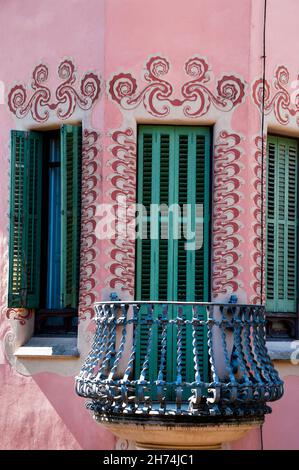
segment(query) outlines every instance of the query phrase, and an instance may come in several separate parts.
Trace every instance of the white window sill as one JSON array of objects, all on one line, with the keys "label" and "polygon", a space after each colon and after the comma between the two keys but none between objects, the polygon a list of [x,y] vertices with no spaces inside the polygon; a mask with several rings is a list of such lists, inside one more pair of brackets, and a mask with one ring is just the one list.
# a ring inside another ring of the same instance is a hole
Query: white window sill
[{"label": "white window sill", "polygon": [[[72,359],[81,357],[77,345],[77,338],[75,337],[68,338],[56,337],[32,337],[26,344],[20,347],[15,351],[14,356],[21,358],[70,358]],[[293,341],[267,341],[267,347],[271,360],[279,360],[283,361],[290,360],[292,354],[296,348]]]},{"label": "white window sill", "polygon": [[266,345],[271,359],[274,360],[289,361],[291,358],[291,354],[297,349],[299,345],[299,341],[293,340],[289,340],[291,341],[267,341]]},{"label": "white window sill", "polygon": [[26,344],[20,347],[14,352],[14,356],[21,358],[53,358],[53,359],[57,358],[70,359],[79,358],[80,355],[77,346],[77,337],[66,338],[58,337],[32,337]]}]

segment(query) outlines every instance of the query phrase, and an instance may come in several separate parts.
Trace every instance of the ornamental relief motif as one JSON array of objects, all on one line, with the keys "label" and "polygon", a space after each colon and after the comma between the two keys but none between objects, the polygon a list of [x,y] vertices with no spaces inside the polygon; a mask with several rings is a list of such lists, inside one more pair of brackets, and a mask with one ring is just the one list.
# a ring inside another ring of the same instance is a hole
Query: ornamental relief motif
[{"label": "ornamental relief motif", "polygon": [[[113,132],[111,137],[113,144],[109,149],[113,157],[108,163],[111,169],[111,173],[109,177],[111,185],[110,196],[112,203],[116,206],[121,200],[125,201],[128,205],[135,203],[136,199],[136,136],[131,128],[127,128],[126,130]],[[119,289],[123,292],[127,292],[133,299],[134,295],[135,250],[135,241],[133,237],[128,236],[122,240],[121,237],[111,238],[109,251],[110,261],[108,267],[110,274],[106,281],[106,285],[111,289]],[[118,223],[128,226],[130,221],[122,219],[118,213]]]},{"label": "ornamental relief motif", "polygon": [[95,232],[97,222],[96,218],[97,202],[100,192],[100,174],[102,150],[99,144],[100,134],[94,130],[84,129],[83,134],[82,157],[82,180],[81,223],[80,283],[79,298],[79,320],[85,320],[89,317],[90,319],[94,317],[94,305],[98,292],[97,287],[98,283],[96,274],[98,266],[96,260],[99,253],[97,246],[97,238]]},{"label": "ornamental relief motif", "polygon": [[262,278],[264,274],[265,264],[263,261],[263,240],[262,233],[266,233],[265,219],[266,201],[266,178],[262,176],[266,174],[266,160],[262,161],[262,145],[264,145],[264,155],[266,151],[266,134],[263,140],[261,136],[255,136],[254,142],[256,149],[254,156],[255,161],[254,168],[255,177],[253,181],[254,189],[254,196],[253,200],[254,208],[253,213],[255,221],[253,227],[254,232],[253,245],[254,249],[251,254],[253,261],[253,269],[252,271],[254,279],[252,283],[254,294],[251,298],[251,302],[255,304],[265,303],[265,283],[262,284]]},{"label": "ornamental relief motif", "polygon": [[141,104],[150,115],[157,117],[167,117],[173,108],[181,108],[185,116],[191,118],[197,118],[204,115],[213,107],[221,111],[228,112],[244,101],[245,93],[245,84],[243,80],[233,75],[225,75],[218,79],[215,90],[211,90],[211,79],[209,66],[205,59],[196,56],[188,59],[183,68],[188,79],[182,86],[180,91],[181,97],[174,97],[174,89],[172,84],[165,79],[170,69],[170,62],[164,57],[155,56],[149,59],[146,64],[144,75],[145,85],[138,84],[136,78],[130,73],[120,73],[113,76],[108,85],[108,93],[112,101],[117,103],[123,110],[133,110]]},{"label": "ornamental relief motif", "polygon": [[216,140],[214,155],[213,222],[212,233],[212,260],[213,264],[212,285],[212,293],[214,298],[235,292],[241,287],[239,279],[241,268],[239,263],[241,255],[240,250],[240,246],[242,239],[239,233],[241,225],[240,220],[241,208],[240,203],[242,196],[241,188],[243,181],[240,175],[243,166],[241,162],[242,150],[240,146],[241,140],[241,135],[223,130],[219,134]]},{"label": "ornamental relief motif", "polygon": [[58,68],[58,77],[62,82],[55,91],[54,98],[51,91],[47,85],[49,70],[45,64],[40,64],[33,70],[30,91],[24,86],[20,84],[15,85],[10,91],[8,95],[8,106],[10,110],[17,118],[21,119],[25,117],[30,113],[32,118],[39,123],[44,123],[49,119],[51,111],[56,113],[56,116],[61,120],[65,120],[71,117],[77,107],[83,110],[90,110],[99,97],[101,90],[101,80],[99,76],[92,72],[86,73],[79,82],[74,64],[70,59],[65,59],[60,64]]},{"label": "ornamental relief motif", "polygon": [[[252,98],[255,104],[262,113],[263,108],[266,116],[273,112],[275,117],[279,124],[284,125],[289,124],[291,118],[296,118],[296,124],[299,125],[299,105],[298,78],[290,83],[289,70],[284,66],[280,66],[276,68],[271,85],[267,79],[263,84],[263,79],[259,79],[254,82],[252,89]],[[263,106],[263,98],[264,100],[264,109]]]}]

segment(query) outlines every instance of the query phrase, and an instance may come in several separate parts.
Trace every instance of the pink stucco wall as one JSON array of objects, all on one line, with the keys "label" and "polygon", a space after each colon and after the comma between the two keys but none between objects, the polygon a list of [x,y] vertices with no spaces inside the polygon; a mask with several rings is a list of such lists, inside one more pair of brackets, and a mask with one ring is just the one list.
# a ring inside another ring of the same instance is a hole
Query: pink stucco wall
[{"label": "pink stucco wall", "polygon": [[[58,86],[57,67],[65,57],[72,60],[80,76],[94,70],[101,78],[101,95],[93,107],[84,112],[78,105],[70,119],[82,119],[84,129],[95,129],[99,134],[98,161],[93,211],[98,203],[113,201],[114,193],[123,191],[123,181],[134,199],[134,171],[137,122],[214,125],[214,154],[220,146],[225,149],[228,144],[223,131],[229,134],[233,152],[238,156],[235,183],[236,207],[229,207],[229,213],[239,221],[232,237],[237,250],[218,268],[220,287],[213,287],[212,297],[226,299],[234,291],[243,302],[257,302],[260,288],[258,223],[254,198],[257,193],[257,149],[255,138],[260,136],[260,113],[252,98],[252,84],[261,74],[263,0],[176,0],[87,0],[44,1],[32,0],[8,0],[1,3],[0,28],[1,56],[0,65],[0,79],[4,82],[7,94],[15,84],[24,84],[32,95],[31,76],[36,64],[46,64],[49,70],[48,85],[54,95]],[[0,425],[0,448],[110,449],[114,447],[114,438],[94,422],[73,390],[74,374],[68,372],[67,361],[55,369],[55,360],[33,367],[25,365],[30,374],[23,374],[19,363],[12,360],[7,348],[7,335],[13,332],[16,347],[20,345],[18,334],[32,322],[32,318],[23,322],[7,312],[7,252],[9,144],[10,129],[38,128],[42,124],[29,113],[21,120],[5,105],[0,105],[0,166],[0,271],[0,309],[1,313],[0,338],[3,344],[0,369],[1,396]],[[105,298],[111,290],[117,291],[122,299],[134,296],[134,256],[127,256],[133,246],[119,247],[106,240],[93,242],[94,258],[88,265],[87,274],[93,277],[88,301]],[[267,37],[267,77],[271,83],[276,65],[285,64],[294,80],[299,73],[294,46],[299,42],[296,22],[299,12],[297,0],[285,0],[282,10],[280,0],[270,0],[268,8]],[[244,91],[244,97],[232,105],[229,112],[211,104],[205,113],[191,117],[186,116],[181,92],[182,85],[193,78],[184,69],[189,59],[202,58],[209,67],[207,89],[217,97],[217,84],[223,76],[232,77]],[[287,377],[285,397],[273,406],[273,414],[267,418],[263,430],[264,448],[299,448],[299,442],[295,433],[296,417],[293,412],[298,386],[298,377]],[[156,111],[148,107],[144,73],[151,57],[166,61],[171,69],[164,75],[158,75],[151,85],[154,90],[160,78],[172,86],[171,103],[168,115],[164,117],[158,114],[166,100],[157,97]],[[82,315],[79,330],[79,341],[82,359],[90,344],[89,315]],[[261,433],[257,430],[231,447],[257,449],[261,444]],[[135,79],[135,96],[141,93],[137,106],[129,106],[124,98]],[[266,124],[287,131],[272,111]],[[125,165],[119,165],[120,178],[110,162],[122,161],[121,150],[125,156]],[[46,124],[62,124],[53,111]],[[122,88],[113,88],[111,84],[116,76],[121,76]],[[292,135],[299,135],[297,125],[292,119],[289,124]],[[123,74],[133,77],[129,85]],[[117,92],[124,94],[114,99]],[[227,226],[227,243],[230,236]],[[128,134],[114,134],[118,131]]]},{"label": "pink stucco wall", "polygon": [[298,439],[297,424],[299,419],[299,415],[297,403],[299,392],[299,380],[298,376],[289,376],[284,377],[285,387],[285,393],[280,401],[272,404],[272,414],[267,417],[265,426],[263,428],[263,435],[264,449],[271,450],[279,449],[288,450],[298,450]]},{"label": "pink stucco wall", "polygon": [[283,376],[285,391],[284,395],[280,401],[271,404],[272,413],[266,416],[264,425],[259,429],[254,430],[237,442],[231,443],[230,448],[234,450],[298,450],[298,440],[297,425],[299,417],[299,413],[297,403],[297,399],[299,392],[299,376]]},{"label": "pink stucco wall", "polygon": [[0,412],[1,434],[0,449],[48,449],[52,450],[109,449],[114,448],[114,438],[91,419],[91,415],[84,407],[81,399],[74,394],[74,377],[62,377],[56,374],[46,373],[37,374],[32,377],[25,377],[16,373],[7,365],[1,365],[0,370],[1,396],[5,403]]},{"label": "pink stucco wall", "polygon": [[[11,0],[1,2],[0,31],[1,51],[0,78],[5,84],[7,94],[10,87],[19,82],[30,86],[31,76],[34,67],[42,62],[49,67],[49,86],[55,85],[57,67],[63,58],[71,58],[75,63],[79,73],[91,70],[104,72],[104,1],[90,0],[86,2],[75,0],[59,1]],[[52,373],[45,372],[27,376],[19,374],[7,361],[7,352],[3,351],[0,355],[1,410],[0,415],[0,449],[114,449],[114,437],[93,421],[89,412],[85,409],[83,400],[76,396],[74,389],[74,376],[64,372]],[[10,130],[17,128],[16,118],[3,103],[0,107],[1,130],[0,135],[0,161],[1,171],[0,194],[1,279],[0,283],[1,313],[0,337],[4,346],[9,323],[6,314],[7,241],[8,207],[9,138]],[[91,126],[97,129],[103,129],[103,109],[99,106],[92,116]],[[34,121],[26,123],[29,128],[34,125]]]}]

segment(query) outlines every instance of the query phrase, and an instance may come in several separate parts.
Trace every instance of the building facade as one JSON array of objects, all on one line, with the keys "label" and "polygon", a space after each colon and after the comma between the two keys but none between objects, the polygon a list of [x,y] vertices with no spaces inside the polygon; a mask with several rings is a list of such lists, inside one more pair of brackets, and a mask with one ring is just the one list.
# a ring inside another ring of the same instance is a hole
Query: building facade
[{"label": "building facade", "polygon": [[[261,0],[194,0],[180,1],[96,0],[73,0],[48,2],[3,0],[0,15],[1,55],[0,156],[1,160],[0,263],[0,299],[1,449],[102,449],[127,448],[131,443],[117,439],[93,419],[74,389],[74,381],[91,346],[94,331],[95,302],[118,297],[122,300],[185,300],[226,303],[233,299],[241,304],[266,305],[268,349],[284,385],[284,396],[277,402],[263,424],[226,447],[233,449],[298,449],[296,398],[299,392],[299,376],[296,352],[298,347],[297,202],[299,86],[297,57],[299,4],[294,0]],[[133,215],[122,204],[178,203],[191,202],[202,204],[198,218],[204,224],[198,258],[185,255],[184,246],[159,239],[156,248],[127,235]],[[117,206],[122,233],[116,237],[106,214]]]}]

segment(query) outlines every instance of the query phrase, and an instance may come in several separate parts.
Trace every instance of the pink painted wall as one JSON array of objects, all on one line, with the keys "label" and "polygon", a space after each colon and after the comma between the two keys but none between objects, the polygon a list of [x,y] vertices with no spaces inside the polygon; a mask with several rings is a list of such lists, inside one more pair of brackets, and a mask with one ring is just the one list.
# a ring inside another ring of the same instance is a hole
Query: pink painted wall
[{"label": "pink painted wall", "polygon": [[48,449],[53,450],[110,449],[114,447],[114,438],[93,420],[90,414],[83,405],[82,400],[74,394],[74,377],[62,377],[56,374],[46,373],[37,374],[32,377],[25,377],[16,373],[7,365],[1,365],[0,370],[1,396],[5,404],[0,410],[1,436],[0,445],[1,449]]},{"label": "pink painted wall", "polygon": [[281,449],[284,450],[298,450],[298,429],[297,431],[299,416],[298,406],[299,384],[299,376],[284,376],[285,388],[285,394],[279,402],[273,403],[272,408],[272,414],[267,417],[266,422],[263,428],[263,435],[264,449],[271,450]]},{"label": "pink painted wall", "polygon": [[[3,103],[0,107],[0,163],[1,169],[0,198],[1,278],[0,285],[1,313],[0,336],[3,346],[0,355],[1,410],[0,415],[0,449],[110,449],[114,447],[114,437],[93,421],[89,412],[85,409],[83,400],[76,396],[74,389],[74,376],[66,372],[52,373],[38,373],[31,376],[23,376],[7,363],[7,351],[5,351],[5,337],[10,332],[9,322],[6,316],[7,276],[7,234],[9,151],[9,140],[10,130],[17,128],[17,120]],[[104,1],[90,0],[86,3],[80,0],[68,0],[62,4],[61,0],[54,0],[50,2],[33,0],[11,0],[1,2],[0,29],[1,54],[0,79],[5,83],[7,95],[10,87],[17,83],[23,84],[30,88],[31,74],[36,65],[43,63],[49,67],[49,87],[56,85],[58,64],[66,57],[72,58],[80,74],[85,71],[96,70],[102,74],[104,69]],[[103,127],[103,109],[99,106],[91,117],[91,125],[98,129]],[[28,127],[37,123],[29,119]],[[12,319],[13,326],[17,321]]]},{"label": "pink painted wall", "polygon": [[[82,110],[74,97],[75,109],[70,118],[82,119],[84,129],[98,131],[97,170],[94,179],[95,188],[88,227],[98,220],[95,214],[97,203],[114,201],[114,194],[129,194],[134,201],[136,150],[136,127],[138,123],[178,123],[214,126],[214,156],[216,160],[220,148],[231,151],[237,158],[234,175],[220,174],[220,186],[216,189],[227,205],[227,214],[236,221],[232,236],[229,220],[215,210],[214,218],[220,220],[224,234],[220,246],[214,246],[213,265],[215,270],[212,297],[227,300],[234,291],[243,302],[260,302],[259,193],[258,176],[260,169],[256,139],[260,136],[260,113],[252,98],[252,85],[261,75],[263,0],[189,0],[185,1],[161,0],[65,0],[62,5],[60,0],[50,2],[12,0],[1,2],[0,39],[1,43],[0,78],[5,83],[7,95],[15,84],[25,84],[29,96],[33,95],[31,76],[36,64],[47,64],[49,71],[47,85],[52,91],[52,100],[58,87],[57,68],[64,58],[72,59],[80,76],[94,70],[101,78],[101,97],[87,110]],[[7,348],[7,335],[13,334],[15,347],[23,343],[19,338],[29,336],[33,316],[23,321],[13,319],[19,314],[7,312],[7,256],[9,133],[11,129],[39,127],[42,123],[33,117],[30,109],[24,118],[20,119],[5,105],[0,105],[0,163],[1,167],[0,184],[0,307],[1,314],[0,335],[3,346],[0,356],[1,386],[0,448],[108,449],[114,447],[114,438],[94,422],[84,408],[83,401],[75,396],[73,388],[74,374],[68,372],[67,361],[55,369],[55,362],[27,367],[31,374],[24,376],[19,362],[12,360]],[[111,290],[117,291],[122,299],[134,297],[134,250],[131,244],[117,246],[111,240],[93,241],[90,231],[86,238],[93,245],[93,259],[87,262],[82,286],[87,287],[89,294],[81,297],[81,318],[78,341],[82,360],[90,345],[90,306],[95,299],[106,298]],[[298,29],[295,24],[299,13],[299,3],[295,0],[285,0],[283,10],[280,0],[270,0],[268,10],[267,37],[267,78],[271,84],[276,65],[284,64],[289,70],[294,81],[299,73],[293,46],[298,43]],[[288,377],[285,397],[273,406],[273,414],[266,419],[263,432],[264,448],[299,448],[299,441],[294,433],[291,440],[285,429],[295,430],[296,418],[291,405],[295,400],[297,377]],[[197,77],[199,90],[202,84],[198,77],[198,63],[207,65],[204,99],[206,111],[187,117],[185,107],[190,101],[182,95],[183,85]],[[272,109],[268,112],[267,126],[277,126],[298,136],[298,126],[292,117],[287,125],[281,123]],[[155,96],[153,109],[148,100],[149,86],[156,91],[163,80],[171,89],[171,104],[167,99]],[[260,446],[260,432],[254,432],[232,447],[256,449]],[[225,199],[225,177],[231,178],[235,200],[233,205]],[[219,100],[223,78],[226,85],[228,110],[224,109]],[[151,57],[156,57],[155,75],[146,81],[144,74],[151,63]],[[62,124],[55,112],[51,111],[47,124]],[[188,76],[188,61],[195,58],[196,66]],[[217,250],[224,253],[223,262],[217,262]],[[169,113],[162,117],[163,104],[169,106]],[[127,99],[132,97],[138,98],[134,107]],[[80,95],[80,86],[77,80],[74,87]],[[229,247],[232,243],[236,247],[233,253]],[[88,247],[82,254],[89,256]],[[217,224],[212,235],[217,236]]]}]

